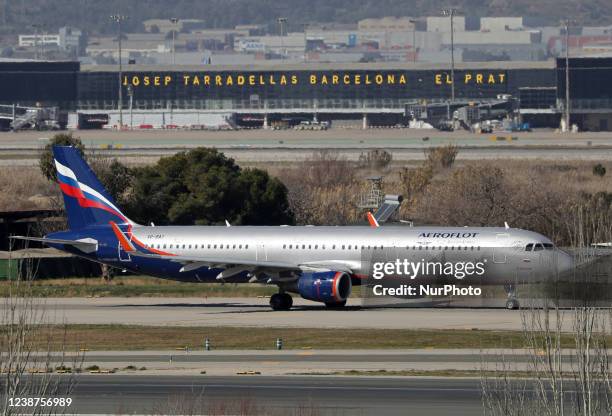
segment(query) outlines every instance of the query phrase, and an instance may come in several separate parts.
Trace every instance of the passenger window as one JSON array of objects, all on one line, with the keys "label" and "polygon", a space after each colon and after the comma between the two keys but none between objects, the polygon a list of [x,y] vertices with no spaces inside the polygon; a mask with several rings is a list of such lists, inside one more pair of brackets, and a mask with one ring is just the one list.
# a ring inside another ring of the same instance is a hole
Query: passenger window
[{"label": "passenger window", "polygon": [[345,245],[342,245],[342,249],[344,250],[345,249]]},{"label": "passenger window", "polygon": [[247,249],[248,249],[248,244],[244,247]]},{"label": "passenger window", "polygon": [[239,248],[240,249],[242,249],[242,245],[240,243]]},{"label": "passenger window", "polygon": [[533,247],[533,243],[530,243],[526,245],[525,251],[529,252],[532,251]]},{"label": "passenger window", "polygon": [[534,251],[539,251],[543,250],[543,248],[542,244],[538,243],[539,244],[535,244],[534,249]]},{"label": "passenger window", "polygon": [[318,249],[318,245],[315,245],[315,249]]}]

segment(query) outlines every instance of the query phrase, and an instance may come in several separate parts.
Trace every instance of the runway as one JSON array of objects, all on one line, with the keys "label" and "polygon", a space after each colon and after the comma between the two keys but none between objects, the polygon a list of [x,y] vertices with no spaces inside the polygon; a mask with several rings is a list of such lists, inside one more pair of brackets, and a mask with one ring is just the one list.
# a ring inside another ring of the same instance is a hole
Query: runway
[{"label": "runway", "polygon": [[[521,330],[522,324],[520,312],[501,309],[415,308],[362,308],[360,298],[351,298],[344,310],[329,310],[317,303],[295,298],[293,310],[287,311],[271,311],[267,298],[106,298],[46,298],[36,300],[45,306],[47,320],[52,323],[83,324],[122,324],[160,326],[231,326],[235,327],[348,328],[408,329],[462,329]],[[0,305],[0,311],[6,306]]]},{"label": "runway", "polygon": [[355,377],[326,377],[302,376],[280,377],[250,376],[217,377],[205,376],[168,376],[78,375],[76,388],[72,396],[74,401],[68,412],[91,414],[112,413],[169,413],[187,413],[187,408],[192,408],[194,414],[211,412],[224,406],[230,412],[222,414],[238,414],[238,409],[248,407],[254,410],[251,414],[274,414],[285,415],[298,414],[391,416],[409,414],[430,416],[447,415],[472,415],[482,414],[479,379]]},{"label": "runway", "polygon": [[[430,147],[452,144],[461,148],[456,160],[507,159],[584,160],[612,160],[612,144],[605,133],[582,133],[574,135],[563,135],[550,131],[527,133],[497,133],[490,135],[479,135],[466,132],[445,132],[402,129],[366,130],[351,130],[333,129],[319,132],[254,130],[221,132],[168,131],[132,132],[98,131],[79,131],[75,133],[87,147],[134,164],[153,163],[160,157],[199,146],[216,147],[240,163],[289,163],[310,158],[313,153],[325,149],[336,151],[349,160],[358,160],[362,152],[372,149],[384,149],[392,153],[394,162],[417,162],[425,159],[424,150]],[[37,164],[40,150],[52,136],[51,132],[22,132],[20,133],[0,133],[0,165],[11,166],[33,166]],[[503,140],[491,139],[499,135]]]}]

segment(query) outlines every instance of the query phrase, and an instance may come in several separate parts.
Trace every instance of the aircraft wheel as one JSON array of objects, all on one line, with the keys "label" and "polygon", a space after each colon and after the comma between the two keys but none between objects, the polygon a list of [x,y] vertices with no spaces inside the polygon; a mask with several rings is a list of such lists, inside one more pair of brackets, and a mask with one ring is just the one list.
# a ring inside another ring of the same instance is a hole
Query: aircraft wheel
[{"label": "aircraft wheel", "polygon": [[293,305],[293,299],[291,295],[287,293],[284,293],[282,294],[285,299],[286,305],[286,309],[289,310]]},{"label": "aircraft wheel", "polygon": [[278,293],[271,296],[270,301],[270,305],[274,311],[281,310],[289,310],[292,305],[292,297],[285,293]]},{"label": "aircraft wheel", "polygon": [[520,305],[517,299],[508,299],[506,303],[506,309],[510,310],[514,310],[519,309]]},{"label": "aircraft wheel", "polygon": [[326,302],[325,305],[328,308],[332,309],[341,308],[345,307],[345,306],[347,302],[345,299],[344,301],[338,302]]}]

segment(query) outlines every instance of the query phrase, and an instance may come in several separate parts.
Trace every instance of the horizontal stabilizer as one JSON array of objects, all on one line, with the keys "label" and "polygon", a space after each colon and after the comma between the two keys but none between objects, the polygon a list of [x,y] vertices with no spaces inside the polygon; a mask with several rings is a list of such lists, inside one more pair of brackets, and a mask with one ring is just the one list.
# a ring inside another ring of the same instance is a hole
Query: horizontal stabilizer
[{"label": "horizontal stabilizer", "polygon": [[94,239],[90,238],[86,238],[77,240],[57,239],[45,238],[29,237],[21,236],[13,236],[9,238],[15,239],[40,242],[47,245],[54,244],[59,244],[72,246],[85,253],[89,253],[96,252],[98,247],[98,241]]}]

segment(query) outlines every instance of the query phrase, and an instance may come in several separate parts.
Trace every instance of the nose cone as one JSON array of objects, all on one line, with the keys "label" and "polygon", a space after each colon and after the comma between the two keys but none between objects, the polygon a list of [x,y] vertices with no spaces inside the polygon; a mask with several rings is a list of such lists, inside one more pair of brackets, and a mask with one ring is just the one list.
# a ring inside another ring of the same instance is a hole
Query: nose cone
[{"label": "nose cone", "polygon": [[557,269],[558,273],[565,273],[573,270],[574,266],[574,257],[562,250],[558,250],[557,261]]}]

